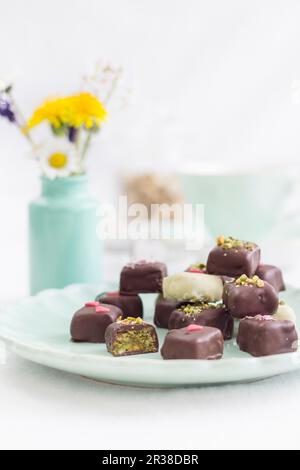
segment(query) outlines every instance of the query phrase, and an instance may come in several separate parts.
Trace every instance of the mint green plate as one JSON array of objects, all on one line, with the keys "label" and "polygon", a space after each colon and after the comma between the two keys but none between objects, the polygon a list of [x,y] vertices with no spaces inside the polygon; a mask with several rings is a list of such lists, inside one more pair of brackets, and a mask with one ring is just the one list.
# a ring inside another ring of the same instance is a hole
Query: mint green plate
[{"label": "mint green plate", "polygon": [[[291,371],[300,368],[300,352],[261,358],[254,358],[239,351],[235,340],[226,342],[224,357],[221,361],[181,360],[166,361],[162,360],[159,353],[119,358],[115,358],[107,353],[105,345],[71,343],[69,333],[69,326],[73,313],[87,301],[92,299],[101,291],[110,290],[111,286],[92,287],[79,285],[60,290],[45,291],[34,297],[29,298],[9,308],[0,315],[0,337],[13,352],[27,359],[44,365],[98,380],[119,384],[155,387],[195,386],[199,385],[254,381]],[[300,314],[300,290],[289,290],[281,296]],[[151,321],[153,316],[154,295],[143,296],[146,313],[145,318]],[[161,345],[166,331],[158,330]]]}]

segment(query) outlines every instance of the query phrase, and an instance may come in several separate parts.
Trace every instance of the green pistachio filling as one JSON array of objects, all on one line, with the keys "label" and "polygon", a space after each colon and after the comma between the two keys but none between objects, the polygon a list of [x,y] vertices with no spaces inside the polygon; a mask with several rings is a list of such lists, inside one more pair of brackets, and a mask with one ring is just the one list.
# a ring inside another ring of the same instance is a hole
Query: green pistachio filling
[{"label": "green pistachio filling", "polygon": [[235,284],[238,286],[255,286],[260,288],[264,287],[264,281],[262,280],[256,275],[251,278],[244,274],[239,277],[239,278],[235,280]]},{"label": "green pistachio filling", "polygon": [[121,323],[125,325],[138,325],[143,324],[143,320],[139,317],[137,318],[132,317],[127,317],[127,318],[123,320],[119,320],[119,323]]},{"label": "green pistachio filling", "polygon": [[244,248],[249,251],[253,251],[255,247],[255,244],[251,242],[239,240],[232,237],[228,237],[220,236],[217,239],[217,245],[221,247],[225,250],[234,249]]},{"label": "green pistachio filling", "polygon": [[219,302],[200,302],[198,303],[185,305],[179,308],[178,311],[183,312],[186,317],[190,317],[200,315],[204,310],[220,308],[223,305]]},{"label": "green pistachio filling", "polygon": [[118,333],[112,345],[112,354],[116,356],[125,355],[129,353],[149,353],[157,351],[156,340],[152,333],[151,329],[147,328],[138,331],[134,330]]}]

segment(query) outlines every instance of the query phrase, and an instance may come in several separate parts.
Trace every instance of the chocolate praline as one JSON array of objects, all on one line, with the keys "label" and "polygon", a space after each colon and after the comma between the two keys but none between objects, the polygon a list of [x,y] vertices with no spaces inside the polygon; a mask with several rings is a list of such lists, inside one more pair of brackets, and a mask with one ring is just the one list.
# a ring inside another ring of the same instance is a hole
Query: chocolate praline
[{"label": "chocolate praline", "polygon": [[237,337],[237,343],[240,349],[241,350],[250,354],[255,357],[257,357],[295,352],[298,348],[298,336],[293,322],[285,320],[278,320],[271,316],[264,316],[258,315],[258,316],[241,320]]},{"label": "chocolate praline", "polygon": [[246,276],[242,276],[235,281],[224,285],[223,302],[230,313],[235,318],[241,319],[247,316],[253,317],[259,314],[264,315],[273,315],[277,310],[279,301],[277,293],[271,285],[264,281],[260,280],[255,275],[253,279]]},{"label": "chocolate praline", "polygon": [[122,312],[118,307],[111,305],[95,302],[88,302],[86,305],[75,313],[72,320],[70,330],[71,336],[73,341],[78,342],[103,343],[105,342],[105,332],[108,326],[122,316]]},{"label": "chocolate praline", "polygon": [[163,294],[165,298],[183,302],[206,301],[216,301],[221,300],[223,291],[223,283],[220,277],[212,275],[187,272],[180,272],[166,277],[163,282]]},{"label": "chocolate praline", "polygon": [[143,260],[138,262],[128,264],[122,269],[120,279],[120,293],[122,294],[135,295],[141,293],[162,293],[162,288],[163,280],[167,275],[167,268],[165,264],[160,262],[148,262]]},{"label": "chocolate praline", "polygon": [[223,276],[227,276],[235,278],[243,274],[245,274],[250,277],[254,275],[258,267],[260,260],[260,249],[256,244],[235,239],[231,237],[227,238],[219,237],[217,241],[218,243],[216,247],[212,249],[208,256],[207,267],[207,273]]},{"label": "chocolate praline", "polygon": [[161,352],[163,359],[170,360],[179,359],[218,360],[222,358],[224,347],[224,342],[222,334],[219,329],[197,325],[190,325],[185,328],[171,330],[167,333]]},{"label": "chocolate praline", "polygon": [[96,301],[111,305],[115,305],[121,309],[123,313],[123,319],[129,317],[133,317],[137,318],[138,317],[143,318],[143,306],[142,299],[137,295],[122,295],[118,292],[105,292],[97,296]]},{"label": "chocolate praline", "polygon": [[234,323],[232,317],[223,304],[217,303],[196,303],[194,304],[184,304],[173,311],[170,317],[168,325],[169,329],[175,329],[187,327],[188,325],[193,324],[212,327],[219,329],[222,333],[224,340],[232,339]]},{"label": "chocolate praline", "polygon": [[172,313],[175,309],[181,305],[181,302],[180,302],[173,300],[166,299],[162,296],[164,295],[159,295],[156,301],[155,305],[154,320],[154,324],[159,328],[163,328],[168,329],[169,319]]},{"label": "chocolate praline", "polygon": [[128,317],[127,319],[121,320],[111,324],[107,329],[105,335],[105,340],[108,352],[115,356],[125,356],[158,352],[157,351],[159,346],[157,334],[154,326],[145,322],[140,318],[132,318]]},{"label": "chocolate praline", "polygon": [[277,292],[279,292],[285,290],[285,284],[283,278],[282,272],[278,267],[271,265],[259,265],[256,272],[256,275],[273,286]]}]

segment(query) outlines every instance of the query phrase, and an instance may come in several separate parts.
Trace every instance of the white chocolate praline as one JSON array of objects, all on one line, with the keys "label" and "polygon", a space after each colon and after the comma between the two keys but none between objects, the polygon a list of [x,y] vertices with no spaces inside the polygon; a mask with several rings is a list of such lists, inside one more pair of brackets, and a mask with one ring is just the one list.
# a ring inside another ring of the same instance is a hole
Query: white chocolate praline
[{"label": "white chocolate praline", "polygon": [[278,307],[277,312],[272,316],[275,318],[279,320],[288,320],[294,322],[292,323],[296,323],[296,316],[294,310],[288,305],[284,303],[280,303]]},{"label": "white chocolate praline", "polygon": [[163,296],[168,299],[180,301],[191,301],[195,300],[204,301],[218,301],[222,299],[223,289],[223,282],[219,276],[204,274],[186,272],[182,272],[177,274],[166,277],[163,281]]}]

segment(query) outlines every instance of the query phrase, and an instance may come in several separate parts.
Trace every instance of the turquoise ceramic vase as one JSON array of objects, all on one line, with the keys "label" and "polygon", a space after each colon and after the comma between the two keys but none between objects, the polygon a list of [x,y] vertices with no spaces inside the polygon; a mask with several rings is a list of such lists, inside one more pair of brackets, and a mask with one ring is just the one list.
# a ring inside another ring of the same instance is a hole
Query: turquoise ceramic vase
[{"label": "turquoise ceramic vase", "polygon": [[30,286],[31,294],[35,294],[42,290],[50,288],[62,288],[73,283],[99,283],[101,279],[101,241],[97,236],[97,201],[90,196],[88,189],[88,180],[86,175],[51,180],[46,178],[42,178],[42,195],[30,204],[29,211],[30,269]]}]

